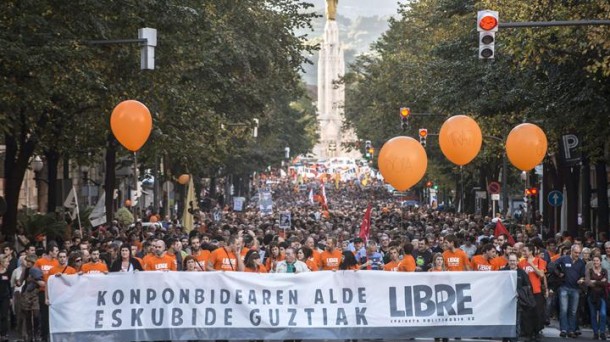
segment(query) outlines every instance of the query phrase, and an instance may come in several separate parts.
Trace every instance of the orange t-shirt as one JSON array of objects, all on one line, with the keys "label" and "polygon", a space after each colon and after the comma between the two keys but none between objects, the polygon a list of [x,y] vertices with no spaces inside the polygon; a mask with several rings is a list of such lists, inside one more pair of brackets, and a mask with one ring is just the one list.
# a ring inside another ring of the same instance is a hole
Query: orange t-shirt
[{"label": "orange t-shirt", "polygon": [[214,269],[215,270],[234,271],[238,271],[238,266],[236,257],[234,253],[229,251],[224,248],[218,248],[212,252],[209,257],[208,262],[212,264]]},{"label": "orange t-shirt", "polygon": [[305,263],[310,270],[311,271],[318,271],[318,264],[317,260],[313,257],[311,257],[307,259]]},{"label": "orange t-shirt", "polygon": [[469,264],[469,260],[467,254],[463,250],[456,248],[454,252],[447,250],[443,252],[443,256],[447,271],[467,271],[467,265]]},{"label": "orange t-shirt", "polygon": [[[59,266],[59,263],[57,259],[52,259],[50,260],[44,257],[41,257],[35,262],[34,267],[39,268],[43,273],[43,279],[46,285],[48,279],[50,270],[57,266]],[[45,286],[40,286],[38,290],[43,291],[45,290]]]},{"label": "orange t-shirt", "polygon": [[196,254],[191,254],[197,261],[197,262],[195,267],[201,271],[205,271],[205,266],[208,260],[211,253],[209,250],[198,250],[200,251]]},{"label": "orange t-shirt", "polygon": [[313,249],[312,252],[312,257],[317,264],[319,264],[319,263],[321,252],[320,253],[317,249]]},{"label": "orange t-shirt", "polygon": [[391,261],[384,265],[384,271],[391,271],[395,272],[400,270],[399,269],[400,261]]},{"label": "orange t-shirt", "polygon": [[338,270],[342,259],[342,251],[338,249],[334,249],[333,252],[325,251],[320,254],[319,264],[319,268],[323,270]]},{"label": "orange t-shirt", "polygon": [[501,269],[507,265],[508,261],[505,257],[499,256],[493,259],[489,262],[493,265],[492,266],[496,267],[496,270],[500,270]]},{"label": "orange t-shirt", "polygon": [[176,271],[177,269],[175,258],[175,256],[170,256],[166,253],[159,257],[155,255],[148,257],[146,262],[143,268],[146,271]]},{"label": "orange t-shirt", "polygon": [[244,268],[244,272],[257,273],[268,273],[268,271],[266,267],[265,266],[261,264],[258,269],[259,270],[252,268],[246,267]]},{"label": "orange t-shirt", "polygon": [[494,271],[498,269],[488,260],[482,255],[476,255],[472,257],[471,265],[471,269],[474,271]]},{"label": "orange t-shirt", "polygon": [[103,273],[107,273],[108,271],[107,265],[103,262],[101,261],[95,262],[97,263],[90,262],[83,264],[81,268],[82,273],[87,274]]},{"label": "orange t-shirt", "polygon": [[69,266],[62,266],[60,265],[50,270],[49,275],[50,276],[57,274],[67,274],[65,275],[75,274],[77,273],[75,269],[73,267]]},{"label": "orange t-shirt", "polygon": [[[532,292],[535,294],[541,293],[541,279],[536,273],[534,269],[529,264],[526,259],[519,262],[518,267],[524,270],[528,275],[530,281],[532,285]],[[544,272],[546,271],[546,262],[542,259],[535,257],[533,263],[538,269]]]},{"label": "orange t-shirt", "polygon": [[244,261],[245,261],[245,257],[249,250],[250,249],[246,247],[242,247],[240,254],[241,260]]},{"label": "orange t-shirt", "polygon": [[399,263],[398,267],[398,271],[401,272],[414,272],[416,268],[416,264],[414,259],[412,255],[406,255],[405,254],[401,262]]}]

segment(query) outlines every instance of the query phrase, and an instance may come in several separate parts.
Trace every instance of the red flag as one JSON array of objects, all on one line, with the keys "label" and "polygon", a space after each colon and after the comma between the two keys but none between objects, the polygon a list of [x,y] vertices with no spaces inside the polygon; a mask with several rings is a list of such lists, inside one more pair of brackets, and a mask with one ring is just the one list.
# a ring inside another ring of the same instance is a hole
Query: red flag
[{"label": "red flag", "polygon": [[508,239],[508,242],[512,247],[515,243],[515,241],[504,225],[502,223],[499,219],[496,223],[495,231],[494,232],[494,236],[497,237],[503,234],[507,235]]},{"label": "red flag", "polygon": [[327,210],[328,209],[328,205],[327,198],[326,194],[324,181],[322,181],[321,186],[321,197],[322,201],[321,203],[323,208]]},{"label": "red flag", "polygon": [[361,224],[360,229],[359,237],[362,238],[365,243],[368,239],[369,233],[370,233],[371,223],[371,212],[372,208],[370,204],[369,204],[366,211]]}]

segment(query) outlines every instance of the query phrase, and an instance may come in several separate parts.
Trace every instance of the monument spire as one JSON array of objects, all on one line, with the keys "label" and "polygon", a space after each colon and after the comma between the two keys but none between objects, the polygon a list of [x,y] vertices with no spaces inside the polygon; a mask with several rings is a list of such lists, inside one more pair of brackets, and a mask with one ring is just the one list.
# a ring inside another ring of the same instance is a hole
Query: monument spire
[{"label": "monument spire", "polygon": [[338,0],[326,0],[326,11],[327,19],[325,25],[323,40],[320,49],[318,65],[318,99],[317,104],[320,133],[320,141],[314,148],[314,153],[318,158],[325,159],[332,157],[344,157],[357,158],[362,156],[358,151],[347,152],[343,146],[343,143],[356,140],[355,135],[352,131],[342,129],[344,117],[343,112],[345,97],[345,86],[336,83],[345,75],[344,53],[340,44],[338,24],[336,20]]},{"label": "monument spire", "polygon": [[326,12],[327,20],[330,20],[335,21],[336,19],[337,10],[338,0],[326,0]]}]

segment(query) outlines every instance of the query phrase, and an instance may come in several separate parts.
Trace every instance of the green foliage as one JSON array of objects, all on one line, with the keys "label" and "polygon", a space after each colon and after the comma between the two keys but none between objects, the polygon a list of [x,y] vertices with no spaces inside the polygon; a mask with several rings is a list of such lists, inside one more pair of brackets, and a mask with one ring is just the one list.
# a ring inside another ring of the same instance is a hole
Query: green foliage
[{"label": "green foliage", "polygon": [[22,210],[18,215],[18,225],[24,228],[25,236],[34,237],[40,234],[45,235],[50,238],[55,237],[63,237],[66,232],[67,226],[66,222],[62,220],[58,220],[54,213],[42,214],[33,212],[29,210]]},{"label": "green foliage", "polygon": [[134,223],[134,217],[133,215],[128,208],[124,207],[120,207],[115,214],[115,218],[119,223],[121,226],[126,227],[133,223]]},{"label": "green foliage", "polygon": [[[288,145],[298,154],[310,149],[315,138],[315,112],[310,104],[294,110],[291,103],[307,101],[298,73],[315,47],[306,45],[307,37],[293,33],[308,28],[316,14],[308,12],[311,4],[299,0],[185,1],[128,0],[116,2],[95,1],[6,0],[0,5],[0,130],[12,152],[6,154],[5,177],[18,185],[32,156],[52,151],[62,159],[85,163],[104,160],[111,110],[122,100],[135,99],[147,105],[153,116],[154,132],[138,155],[141,168],[150,168],[155,159],[162,156],[175,175],[185,172],[210,176],[220,169],[252,172],[276,160],[276,150]],[[140,48],[135,44],[90,45],[91,40],[134,39],[140,27],[157,28],[156,70],[140,71]],[[254,117],[261,121],[260,141],[255,142],[250,134]],[[10,203],[16,203],[17,190],[11,192]],[[235,128],[221,131],[221,124]],[[119,147],[119,156],[129,153]],[[6,229],[14,230],[10,221]]]},{"label": "green foliage", "polygon": [[[558,137],[568,132],[580,134],[585,154],[593,160],[603,159],[604,142],[610,134],[608,60],[610,44],[607,26],[524,29],[501,29],[496,35],[496,59],[489,61],[478,60],[478,34],[475,26],[477,10],[486,8],[499,10],[501,22],[608,18],[610,7],[606,1],[501,1],[422,0],[402,5],[399,18],[391,21],[390,28],[374,46],[374,53],[357,59],[346,78],[346,116],[361,138],[373,141],[373,146],[379,146],[392,137],[403,134],[416,137],[418,128],[427,128],[432,133],[438,132],[445,118],[457,114],[470,115],[476,119],[485,135],[501,139],[485,138],[481,153],[473,162],[463,168],[466,189],[497,179],[501,166],[504,140],[512,128],[522,122],[532,122],[542,127],[549,139],[549,153],[556,153]],[[432,179],[443,178],[450,182],[459,172],[440,153],[436,139],[430,138],[426,149],[429,157],[428,177]],[[410,119],[410,127],[405,133],[401,132],[398,110],[404,106],[410,107],[413,113],[435,113],[442,117],[415,116]],[[509,180],[516,185],[519,171],[509,166]]]}]

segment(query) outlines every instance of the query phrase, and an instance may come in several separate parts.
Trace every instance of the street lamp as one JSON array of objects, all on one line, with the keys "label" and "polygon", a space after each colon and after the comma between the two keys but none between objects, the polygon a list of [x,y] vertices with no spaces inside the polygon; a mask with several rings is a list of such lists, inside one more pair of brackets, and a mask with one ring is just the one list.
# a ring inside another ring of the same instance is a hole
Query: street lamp
[{"label": "street lamp", "polygon": [[35,158],[31,161],[30,166],[31,166],[33,171],[37,173],[41,171],[42,171],[43,167],[44,167],[44,163],[40,157],[41,156],[35,156]]},{"label": "street lamp", "polygon": [[86,190],[86,202],[88,208],[91,205],[90,200],[89,181],[88,175],[89,171],[89,167],[86,165],[82,165],[81,168],[81,170],[83,174],[83,180],[84,186]]},{"label": "street lamp", "polygon": [[[30,166],[34,173],[34,178],[36,189],[36,194],[37,202],[36,200],[38,211],[41,208],[40,203],[40,194],[39,181],[41,180],[40,173],[44,167],[44,163],[40,156],[35,156],[33,160],[30,162]],[[26,195],[27,193],[26,200],[26,206],[30,207],[29,206],[29,190],[28,186],[29,180],[26,180]]]}]

